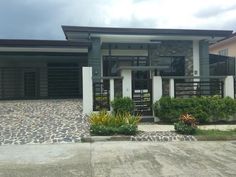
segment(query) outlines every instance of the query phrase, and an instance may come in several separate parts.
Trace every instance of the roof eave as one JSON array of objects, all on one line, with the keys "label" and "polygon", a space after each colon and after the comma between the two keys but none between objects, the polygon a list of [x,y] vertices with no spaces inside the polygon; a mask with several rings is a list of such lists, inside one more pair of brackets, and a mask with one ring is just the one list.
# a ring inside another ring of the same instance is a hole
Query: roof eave
[{"label": "roof eave", "polygon": [[111,34],[136,35],[184,35],[198,35],[203,36],[222,37],[226,37],[230,35],[232,35],[233,31],[229,30],[203,30],[183,29],[157,29],[137,28],[115,28],[99,27],[95,27],[77,26],[62,26],[62,28],[67,38],[67,32],[81,32],[94,33],[107,34]]}]

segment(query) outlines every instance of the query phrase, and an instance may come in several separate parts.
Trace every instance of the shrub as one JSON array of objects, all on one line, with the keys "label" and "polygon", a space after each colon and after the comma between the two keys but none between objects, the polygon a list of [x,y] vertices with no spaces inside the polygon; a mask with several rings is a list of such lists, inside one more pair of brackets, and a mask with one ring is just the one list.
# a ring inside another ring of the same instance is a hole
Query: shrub
[{"label": "shrub", "polygon": [[111,104],[113,108],[113,110],[115,114],[124,114],[128,113],[132,114],[134,110],[134,104],[131,98],[127,97],[121,98],[120,96],[119,98],[115,98],[114,101],[111,102]]},{"label": "shrub", "polygon": [[185,134],[190,135],[195,134],[196,130],[196,128],[194,128],[188,125],[183,123],[184,122],[178,122],[174,124],[174,127],[176,131],[177,132],[181,134]]},{"label": "shrub", "polygon": [[236,114],[236,102],[235,100],[228,97],[226,98],[221,98],[217,96],[212,96],[214,97],[203,97],[181,98],[175,98],[163,97],[158,101],[154,104],[154,111],[156,116],[160,118],[161,121],[169,123],[177,122],[178,120],[178,116],[185,113],[188,113],[194,116],[200,124],[201,123],[214,122],[223,120],[227,120],[235,114]]},{"label": "shrub", "polygon": [[111,120],[111,115],[105,110],[101,110],[103,111],[99,111],[98,113],[92,113],[90,116],[89,121],[91,125],[103,125],[105,126],[110,124]]},{"label": "shrub", "polygon": [[136,134],[137,129],[137,125],[127,124],[125,124],[123,125],[118,128],[118,132],[116,133],[121,134],[128,135],[132,135]]},{"label": "shrub", "polygon": [[183,134],[195,134],[197,128],[197,124],[196,120],[192,115],[188,114],[184,114],[180,116],[179,120],[180,121],[174,124],[174,129],[175,127],[176,132]]},{"label": "shrub", "polygon": [[97,113],[92,113],[89,119],[90,125],[90,133],[94,135],[111,135],[115,134],[134,135],[137,131],[137,124],[139,123],[140,119],[140,117],[139,116],[135,116],[128,113],[123,114],[119,114],[113,115],[108,113],[108,112],[104,110]]},{"label": "shrub", "polygon": [[115,134],[116,130],[116,128],[110,126],[98,125],[91,125],[90,128],[90,133],[93,135],[100,135],[102,136],[111,135]]}]

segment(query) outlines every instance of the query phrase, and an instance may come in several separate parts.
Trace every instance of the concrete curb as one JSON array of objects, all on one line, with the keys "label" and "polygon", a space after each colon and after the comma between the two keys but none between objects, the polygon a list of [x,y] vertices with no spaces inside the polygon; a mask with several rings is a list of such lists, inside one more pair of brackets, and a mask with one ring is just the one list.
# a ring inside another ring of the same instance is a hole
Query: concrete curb
[{"label": "concrete curb", "polygon": [[98,142],[113,141],[129,141],[131,140],[131,136],[91,136],[89,137],[85,137],[81,138],[81,142]]},{"label": "concrete curb", "polygon": [[195,138],[199,141],[236,141],[236,136],[220,136],[216,137],[202,136],[198,135],[200,136],[195,136]]}]

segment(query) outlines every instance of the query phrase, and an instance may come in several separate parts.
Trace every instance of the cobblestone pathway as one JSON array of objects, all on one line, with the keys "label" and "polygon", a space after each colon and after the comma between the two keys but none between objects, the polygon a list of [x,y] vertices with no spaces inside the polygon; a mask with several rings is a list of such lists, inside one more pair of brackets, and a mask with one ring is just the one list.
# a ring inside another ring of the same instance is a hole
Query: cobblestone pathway
[{"label": "cobblestone pathway", "polygon": [[89,136],[89,126],[87,122],[86,116],[82,115],[82,100],[75,99],[73,100],[40,100],[0,101],[0,145],[7,144],[23,144],[40,143],[79,142],[83,136]]},{"label": "cobblestone pathway", "polygon": [[130,140],[133,141],[153,141],[153,142],[157,141],[161,142],[174,141],[197,141],[195,137],[190,135],[182,135],[178,134],[173,131],[158,131],[154,132],[144,132],[140,133],[135,136],[131,136]]}]

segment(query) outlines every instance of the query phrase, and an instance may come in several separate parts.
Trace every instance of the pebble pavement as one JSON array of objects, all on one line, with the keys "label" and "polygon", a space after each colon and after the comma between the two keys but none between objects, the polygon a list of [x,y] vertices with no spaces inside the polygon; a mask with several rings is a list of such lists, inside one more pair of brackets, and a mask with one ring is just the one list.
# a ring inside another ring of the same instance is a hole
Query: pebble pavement
[{"label": "pebble pavement", "polygon": [[133,141],[144,141],[161,142],[180,141],[197,141],[197,140],[194,136],[188,135],[184,135],[178,134],[173,131],[155,131],[151,132],[143,132],[136,134],[138,135],[132,136],[131,136],[130,140]]},{"label": "pebble pavement", "polygon": [[[85,138],[90,136],[89,131],[88,117],[82,114],[82,100],[76,99],[59,99],[55,100],[29,100],[7,101],[0,101],[0,145],[13,144],[39,144],[62,143],[72,143],[81,142],[81,138]],[[173,131],[158,131],[148,132],[147,131],[138,133],[136,136],[130,136],[130,141],[151,141],[155,142],[157,141],[161,142],[172,141],[196,141],[196,137],[195,139],[194,136],[186,135],[181,135],[177,134]]]},{"label": "pebble pavement", "polygon": [[71,100],[31,100],[9,101],[0,101],[0,145],[9,144],[30,144],[57,143],[80,142],[82,137],[89,136],[89,125],[87,121],[87,116],[82,114],[82,100],[75,99]]}]

